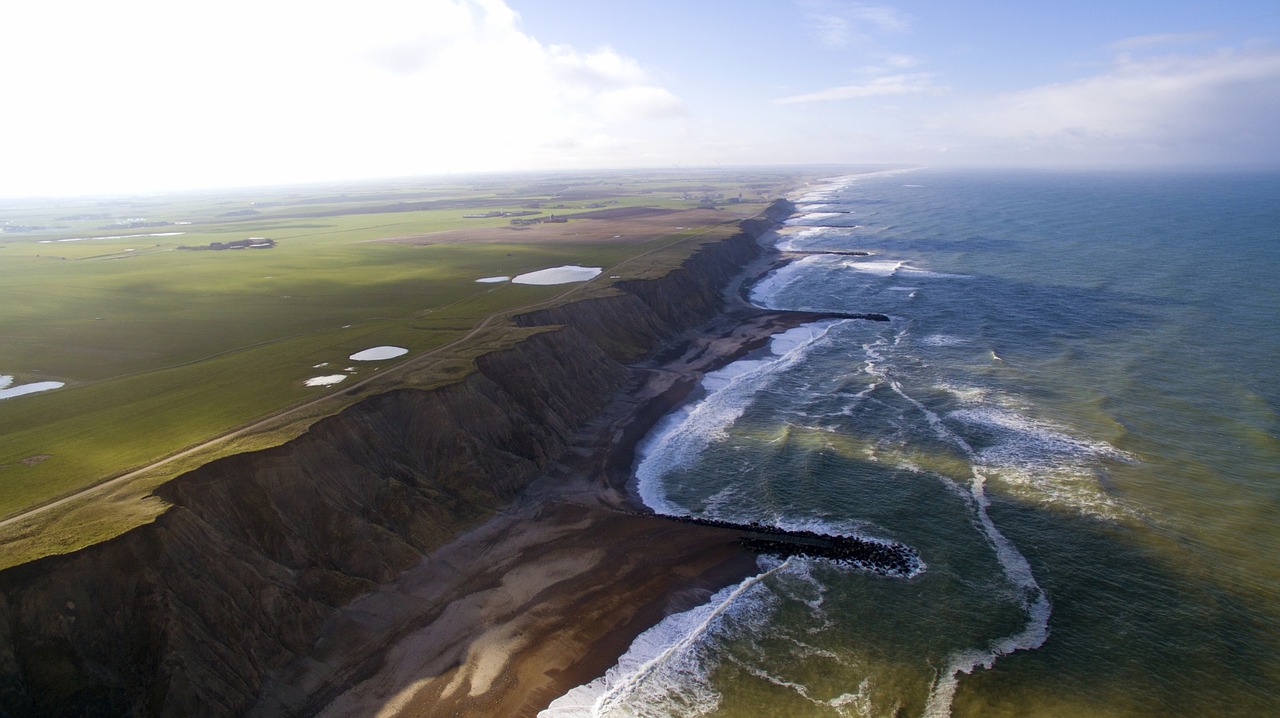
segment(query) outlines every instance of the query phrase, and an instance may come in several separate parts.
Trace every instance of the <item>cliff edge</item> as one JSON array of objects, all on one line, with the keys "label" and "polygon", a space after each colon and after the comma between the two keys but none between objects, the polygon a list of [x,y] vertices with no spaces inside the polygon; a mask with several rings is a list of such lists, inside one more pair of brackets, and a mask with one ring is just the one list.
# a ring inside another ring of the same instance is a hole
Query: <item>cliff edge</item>
[{"label": "cliff edge", "polygon": [[728,239],[699,247],[680,267],[658,279],[617,283],[620,294],[577,302],[516,317],[521,326],[555,326],[509,349],[482,356],[474,372],[458,383],[430,391],[397,390],[370,398],[313,425],[305,434],[281,446],[213,461],[156,489],[171,507],[154,522],[71,554],[46,558],[0,572],[0,716],[62,715],[105,716],[229,716],[242,714],[261,692],[264,676],[312,650],[325,622],[343,606],[384,584],[460,533],[499,511],[564,452],[575,428],[597,415],[632,376],[629,363],[722,311],[724,289],[741,268],[762,254],[758,238],[793,208],[782,199]]}]

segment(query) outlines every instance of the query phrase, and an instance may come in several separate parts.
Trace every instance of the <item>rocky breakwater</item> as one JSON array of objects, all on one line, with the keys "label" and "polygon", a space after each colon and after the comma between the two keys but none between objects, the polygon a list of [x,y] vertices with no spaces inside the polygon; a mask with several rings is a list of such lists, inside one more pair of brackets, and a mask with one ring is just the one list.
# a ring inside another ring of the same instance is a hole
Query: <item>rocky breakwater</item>
[{"label": "rocky breakwater", "polygon": [[477,370],[461,382],[432,391],[402,390],[372,397],[312,426],[305,435],[275,448],[228,457],[183,475],[156,490],[171,506],[157,520],[97,545],[0,571],[0,716],[56,715],[227,716],[243,714],[262,689],[264,676],[312,652],[324,626],[343,606],[392,579],[449,540],[498,512],[565,450],[575,428],[598,414],[633,374],[624,364],[719,312],[724,282],[762,251],[756,239],[791,207],[779,202],[767,219],[745,222],[741,234],[700,248],[683,266],[656,280],[620,284],[621,294],[527,315],[521,323],[559,327],[477,360]]},{"label": "rocky breakwater", "polygon": [[663,516],[671,520],[734,531],[740,534],[740,544],[752,552],[782,557],[801,556],[826,559],[882,575],[907,578],[917,575],[925,568],[917,549],[907,545],[885,540],[796,529],[786,529],[758,523],[743,524],[691,516]]}]

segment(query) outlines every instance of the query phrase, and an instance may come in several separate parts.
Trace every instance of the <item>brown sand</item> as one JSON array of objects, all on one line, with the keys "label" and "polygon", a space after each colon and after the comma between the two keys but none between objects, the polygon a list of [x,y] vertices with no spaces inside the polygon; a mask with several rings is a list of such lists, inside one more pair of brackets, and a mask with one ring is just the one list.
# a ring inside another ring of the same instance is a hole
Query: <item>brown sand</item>
[{"label": "brown sand", "polygon": [[634,384],[621,393],[602,417],[583,429],[559,464],[532,484],[512,507],[429,556],[394,583],[353,602],[332,621],[312,653],[273,675],[252,715],[319,714],[325,716],[533,716],[558,696],[605,673],[639,634],[668,615],[704,603],[714,591],[755,573],[755,558],[740,547],[737,532],[648,516],[626,490],[636,444],[656,421],[685,398],[702,374],[765,343],[769,335],[821,316],[738,310],[665,352],[662,364],[638,368]]}]

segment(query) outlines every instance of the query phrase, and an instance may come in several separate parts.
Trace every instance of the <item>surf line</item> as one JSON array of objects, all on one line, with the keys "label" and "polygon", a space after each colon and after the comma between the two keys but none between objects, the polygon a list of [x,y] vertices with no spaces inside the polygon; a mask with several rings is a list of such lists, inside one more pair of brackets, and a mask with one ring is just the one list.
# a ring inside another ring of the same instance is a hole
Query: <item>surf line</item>
[{"label": "surf line", "polygon": [[925,718],[948,718],[957,686],[960,673],[969,674],[980,666],[987,669],[992,668],[997,658],[1021,650],[1033,650],[1043,645],[1048,636],[1048,624],[1052,608],[1046,592],[1039,586],[1025,557],[996,527],[987,510],[990,504],[985,491],[986,476],[977,469],[977,453],[965,440],[944,425],[939,416],[903,390],[900,384],[886,373],[873,367],[872,371],[882,377],[896,393],[921,412],[938,437],[960,448],[969,460],[972,477],[969,488],[976,517],[1008,580],[1022,592],[1022,606],[1028,617],[1026,627],[1019,633],[992,640],[985,649],[971,649],[952,652],[945,671],[939,674],[931,690],[924,713]]},{"label": "surf line", "polygon": [[642,682],[675,656],[689,649],[705,634],[712,630],[718,620],[740,596],[772,575],[788,567],[793,559],[788,557],[784,562],[739,584],[713,611],[692,630],[645,663],[633,674],[605,691],[596,701],[592,709],[592,715],[603,715],[620,706],[626,699],[632,695]]}]

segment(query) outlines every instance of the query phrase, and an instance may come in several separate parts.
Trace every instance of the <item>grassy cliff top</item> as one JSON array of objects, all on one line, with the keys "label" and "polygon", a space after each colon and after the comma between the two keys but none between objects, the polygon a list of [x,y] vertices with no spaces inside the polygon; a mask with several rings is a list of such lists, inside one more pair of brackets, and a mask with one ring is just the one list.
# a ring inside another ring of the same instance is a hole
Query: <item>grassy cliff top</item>
[{"label": "grassy cliff top", "polygon": [[[13,385],[59,381],[64,387],[0,401],[0,567],[89,545],[155,518],[165,507],[149,493],[157,485],[220,456],[278,445],[363,397],[400,387],[430,388],[465,377],[477,356],[512,344],[538,329],[515,328],[507,319],[518,312],[612,292],[614,281],[662,276],[702,244],[732,236],[740,220],[761,213],[771,200],[806,180],[800,171],[759,171],[676,173],[551,174],[393,185],[330,186],[219,195],[0,202],[0,366]],[[590,282],[547,286],[476,282],[563,265],[601,267],[603,272]],[[348,359],[355,352],[384,344],[408,349],[402,357],[369,363]],[[307,386],[308,378],[345,375],[336,385]]]}]

